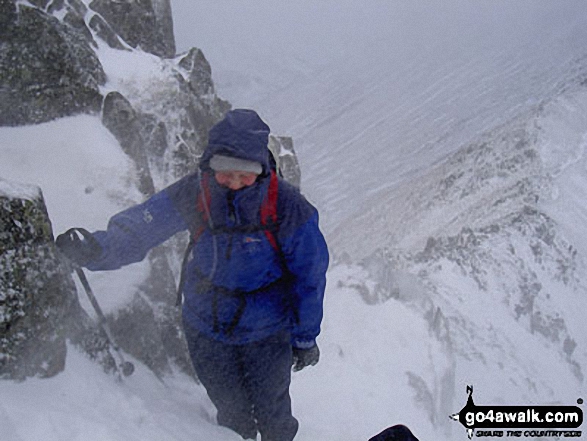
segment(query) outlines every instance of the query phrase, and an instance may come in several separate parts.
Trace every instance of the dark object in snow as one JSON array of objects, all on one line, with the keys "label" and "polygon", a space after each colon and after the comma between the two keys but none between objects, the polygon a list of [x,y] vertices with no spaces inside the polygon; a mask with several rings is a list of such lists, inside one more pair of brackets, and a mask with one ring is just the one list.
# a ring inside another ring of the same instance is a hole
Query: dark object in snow
[{"label": "dark object in snow", "polygon": [[386,429],[377,435],[369,439],[369,441],[419,441],[406,426],[402,425],[395,425],[391,427]]},{"label": "dark object in snow", "polygon": [[106,336],[109,344],[114,350],[121,364],[115,368],[117,371],[125,376],[130,376],[134,371],[134,365],[130,362],[126,361],[120,349],[115,342],[105,317],[100,306],[82,269],[78,267],[75,271],[98,317],[98,321],[101,328]]}]

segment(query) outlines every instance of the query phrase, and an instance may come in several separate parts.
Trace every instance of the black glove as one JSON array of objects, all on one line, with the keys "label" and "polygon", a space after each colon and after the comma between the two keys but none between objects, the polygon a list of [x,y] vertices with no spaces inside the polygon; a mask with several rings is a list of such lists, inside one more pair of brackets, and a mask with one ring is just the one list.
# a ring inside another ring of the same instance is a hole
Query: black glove
[{"label": "black glove", "polygon": [[72,228],[67,231],[56,238],[55,244],[65,256],[72,261],[80,266],[85,266],[100,257],[102,253],[102,248],[95,238],[86,230],[82,228]]},{"label": "black glove", "polygon": [[320,354],[319,347],[316,345],[308,349],[304,349],[293,347],[292,351],[293,353],[293,371],[299,371],[307,366],[312,366],[317,364],[319,360]]}]

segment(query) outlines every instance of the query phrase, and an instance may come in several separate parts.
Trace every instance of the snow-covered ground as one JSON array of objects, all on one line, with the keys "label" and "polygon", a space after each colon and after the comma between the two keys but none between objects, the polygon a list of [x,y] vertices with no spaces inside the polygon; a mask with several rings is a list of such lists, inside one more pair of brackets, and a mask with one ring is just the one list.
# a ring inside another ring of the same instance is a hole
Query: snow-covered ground
[{"label": "snow-covered ground", "polygon": [[[353,289],[336,288],[337,278],[347,279],[353,270],[340,267],[332,275],[326,303],[329,313],[325,319],[321,341],[322,358],[319,365],[294,374],[291,389],[294,412],[302,424],[297,439],[303,441],[366,440],[390,425],[401,422],[413,427],[420,439],[439,439],[417,400],[406,400],[406,396],[416,398],[408,383],[405,360],[413,362],[410,373],[431,380],[437,367],[417,342],[428,338],[427,322],[399,302],[390,302],[381,308],[366,305]],[[66,368],[62,374],[50,379],[30,379],[22,383],[0,381],[0,428],[3,441],[154,441],[169,440],[236,441],[241,439],[232,432],[217,426],[214,421],[215,411],[203,388],[181,374],[165,377],[163,385],[148,369],[133,359],[137,367],[134,374],[120,382],[113,376],[105,375],[100,367],[91,362],[74,347],[69,347]],[[409,330],[409,335],[389,329],[390,323]],[[360,327],[350,325],[362,323]]]},{"label": "snow-covered ground", "polygon": [[[465,385],[474,383],[476,404],[573,404],[587,393],[585,381],[572,370],[573,362],[587,368],[584,316],[587,221],[587,135],[587,4],[582,0],[560,2],[536,0],[444,1],[296,1],[173,0],[179,49],[199,46],[211,63],[218,93],[236,106],[255,107],[278,135],[292,135],[302,164],[304,192],[318,205],[328,237],[355,260],[384,245],[393,252],[410,254],[391,270],[394,297],[377,297],[386,269],[343,264],[333,265],[329,272],[319,365],[295,374],[291,388],[295,414],[301,423],[298,441],[366,440],[386,427],[403,422],[422,440],[465,440],[464,429],[447,418],[466,403]],[[233,433],[214,425],[214,411],[202,388],[180,374],[164,378],[164,385],[137,361],[137,373],[119,383],[70,346],[65,372],[52,379],[31,379],[22,383],[0,382],[0,438],[4,441],[135,440],[238,440]],[[41,186],[56,235],[70,227],[103,228],[109,216],[142,197],[132,183],[133,167],[96,116],[76,116],[32,127],[0,128],[0,178]],[[550,279],[558,255],[548,248],[540,262],[516,231],[483,238],[460,263],[450,255],[419,255],[430,237],[457,236],[463,227],[482,228],[486,219],[467,212],[490,213],[482,198],[536,174],[545,179],[539,207],[555,219],[557,244],[570,243],[578,252],[571,282]],[[514,314],[516,278],[527,273],[544,284],[535,306],[564,317],[561,335],[570,335],[578,346],[572,357],[561,350],[561,342],[547,340]],[[505,140],[521,127],[539,157],[500,180],[501,173],[478,176],[476,158],[468,155],[466,146],[487,144],[497,160],[508,153]],[[124,88],[126,93],[154,86],[159,64],[151,55],[101,52],[111,82],[105,88]],[[91,281],[106,311],[115,310],[144,276],[146,268],[138,263],[122,271],[91,274]],[[457,165],[463,163],[465,183],[482,184],[472,203],[455,196],[443,201],[437,183],[452,174],[460,186]],[[482,269],[474,278],[466,271]],[[396,238],[400,226],[407,233]],[[363,213],[374,215],[360,222]]]}]

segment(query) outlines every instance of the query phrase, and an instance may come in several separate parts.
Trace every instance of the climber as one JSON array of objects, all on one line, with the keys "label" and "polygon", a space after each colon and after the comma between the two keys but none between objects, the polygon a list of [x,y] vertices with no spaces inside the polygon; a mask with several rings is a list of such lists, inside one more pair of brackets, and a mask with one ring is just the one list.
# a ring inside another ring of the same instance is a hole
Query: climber
[{"label": "climber", "polygon": [[319,229],[317,211],[295,188],[278,177],[268,149],[269,128],[253,110],[239,109],[231,111],[210,130],[208,143],[197,172],[183,178],[140,204],[112,216],[106,230],[91,233],[81,228],[74,228],[58,236],[56,244],[72,261],[91,270],[111,270],[142,260],[149,250],[181,231],[191,231],[190,244],[184,260],[180,285],[183,325],[188,348],[196,372],[217,410],[217,423],[235,431],[245,439],[255,439],[259,432],[263,441],[291,441],[298,430],[298,421],[293,417],[289,392],[291,372],[318,363],[320,353],[315,340],[320,331],[328,256],[327,246]]}]

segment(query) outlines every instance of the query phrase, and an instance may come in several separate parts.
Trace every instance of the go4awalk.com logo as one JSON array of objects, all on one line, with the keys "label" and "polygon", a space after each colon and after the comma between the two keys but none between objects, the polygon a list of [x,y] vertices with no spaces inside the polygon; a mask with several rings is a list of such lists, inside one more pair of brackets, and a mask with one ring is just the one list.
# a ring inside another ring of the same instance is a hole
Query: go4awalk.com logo
[{"label": "go4awalk.com logo", "polygon": [[[474,436],[479,437],[527,437],[531,438],[540,437],[582,437],[582,432],[578,429],[583,421],[583,410],[577,406],[476,406],[473,401],[473,386],[467,386],[468,399],[466,404],[461,411],[451,416],[452,419],[459,422],[466,428],[469,439]],[[581,398],[576,401],[578,405],[584,404]]]}]

